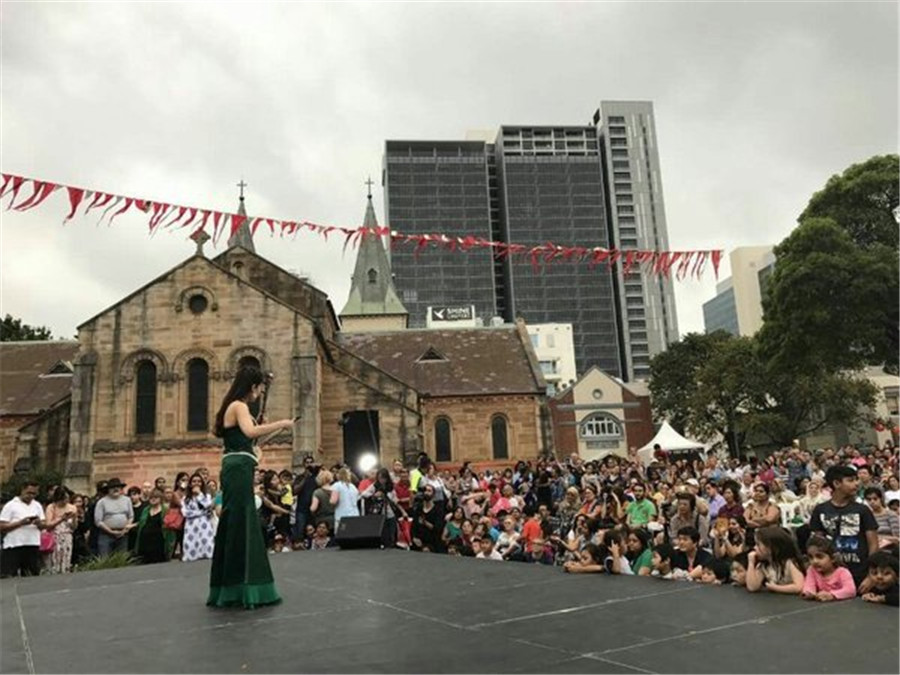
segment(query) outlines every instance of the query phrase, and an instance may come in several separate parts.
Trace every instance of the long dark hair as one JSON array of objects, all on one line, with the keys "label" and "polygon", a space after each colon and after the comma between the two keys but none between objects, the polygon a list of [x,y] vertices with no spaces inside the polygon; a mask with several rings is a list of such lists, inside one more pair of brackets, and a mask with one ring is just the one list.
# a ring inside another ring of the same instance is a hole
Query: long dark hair
[{"label": "long dark hair", "polygon": [[224,418],[226,410],[231,403],[238,400],[245,400],[249,395],[253,386],[259,385],[263,384],[265,380],[262,371],[255,366],[243,366],[237,372],[230,388],[223,399],[221,406],[216,415],[215,422],[215,436],[222,437],[224,433]]},{"label": "long dark hair", "polygon": [[770,551],[771,563],[784,569],[788,561],[792,561],[801,572],[805,571],[798,548],[791,535],[784,529],[779,526],[774,525],[757,529],[755,533],[756,541],[767,547]]}]

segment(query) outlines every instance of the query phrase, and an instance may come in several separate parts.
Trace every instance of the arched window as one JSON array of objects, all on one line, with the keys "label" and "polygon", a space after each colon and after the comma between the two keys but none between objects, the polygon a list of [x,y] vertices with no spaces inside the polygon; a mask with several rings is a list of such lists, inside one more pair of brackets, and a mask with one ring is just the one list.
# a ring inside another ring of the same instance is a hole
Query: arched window
[{"label": "arched window", "polygon": [[208,431],[209,368],[207,362],[200,358],[194,358],[189,361],[187,365],[188,398],[187,431]]},{"label": "arched window", "polygon": [[443,462],[451,461],[452,454],[451,435],[451,428],[450,421],[444,417],[436,419],[435,426],[435,443],[436,461]]},{"label": "arched window", "polygon": [[136,434],[155,434],[157,382],[157,369],[155,364],[148,360],[142,360],[137,364],[136,381],[136,395],[135,428]]},{"label": "arched window", "polygon": [[593,415],[584,420],[581,425],[581,436],[586,439],[607,440],[614,440],[622,437],[622,432],[620,424],[615,418],[607,414],[600,414]]},{"label": "arched window", "polygon": [[495,460],[500,459],[508,459],[507,425],[506,420],[502,415],[495,415],[491,422],[493,457]]},{"label": "arched window", "polygon": [[371,284],[376,284],[377,282],[377,271],[374,269],[369,269],[368,272],[368,283]]}]

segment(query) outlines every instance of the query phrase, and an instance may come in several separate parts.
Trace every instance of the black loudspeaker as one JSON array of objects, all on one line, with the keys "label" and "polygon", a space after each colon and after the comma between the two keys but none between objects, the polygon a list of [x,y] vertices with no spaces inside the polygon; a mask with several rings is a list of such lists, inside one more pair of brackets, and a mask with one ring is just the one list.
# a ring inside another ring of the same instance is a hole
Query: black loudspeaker
[{"label": "black loudspeaker", "polygon": [[375,515],[341,517],[335,537],[335,541],[341,549],[378,548],[382,545],[382,534],[385,523],[385,514]]}]

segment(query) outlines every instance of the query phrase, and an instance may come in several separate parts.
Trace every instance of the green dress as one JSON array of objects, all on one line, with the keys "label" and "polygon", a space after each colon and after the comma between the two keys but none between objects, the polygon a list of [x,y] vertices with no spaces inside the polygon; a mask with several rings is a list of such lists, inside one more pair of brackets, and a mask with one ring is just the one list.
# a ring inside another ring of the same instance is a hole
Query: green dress
[{"label": "green dress", "polygon": [[250,608],[278,603],[281,599],[276,590],[255,505],[253,479],[257,462],[250,439],[236,426],[224,429],[224,453],[220,478],[223,497],[223,506],[216,534],[207,605],[219,607],[239,606]]}]

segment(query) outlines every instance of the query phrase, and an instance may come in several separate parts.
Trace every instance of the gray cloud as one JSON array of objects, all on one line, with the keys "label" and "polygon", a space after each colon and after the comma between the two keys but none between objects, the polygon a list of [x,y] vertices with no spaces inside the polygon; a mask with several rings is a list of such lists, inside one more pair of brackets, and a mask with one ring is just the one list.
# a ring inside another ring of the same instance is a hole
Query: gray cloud
[{"label": "gray cloud", "polygon": [[[897,4],[851,3],[346,4],[5,3],[2,30],[2,170],[120,192],[223,209],[236,207],[236,181],[246,177],[250,213],[356,226],[363,216],[365,176],[378,177],[386,138],[456,138],[470,128],[493,128],[503,123],[586,123],[601,99],[650,99],[655,101],[671,247],[721,247],[776,243],[789,232],[809,196],[834,173],[875,153],[897,152]],[[70,336],[77,324],[180,261],[193,250],[183,231],[147,237],[144,219],[123,216],[109,229],[82,218],[61,226],[66,199],[56,194],[44,209],[25,214],[1,212],[0,259],[3,310]],[[353,256],[341,257],[341,244],[303,235],[291,240],[258,236],[259,251],[285,267],[307,272],[340,309],[348,291]],[[712,276],[676,285],[681,331],[702,329],[701,303],[714,293]]]}]

